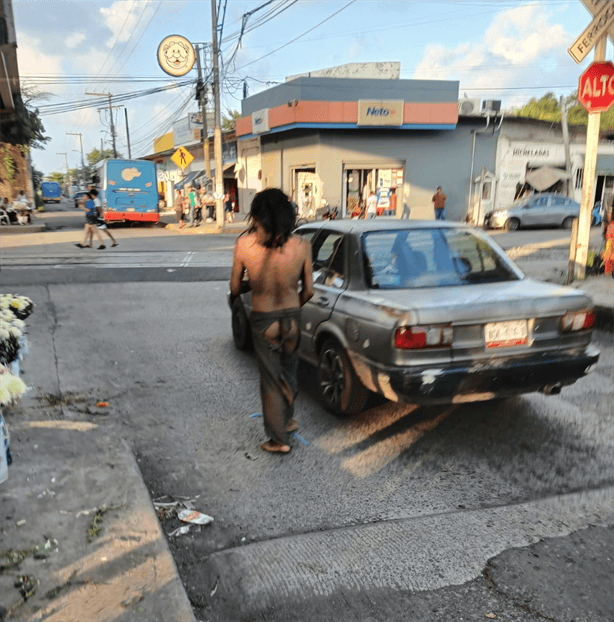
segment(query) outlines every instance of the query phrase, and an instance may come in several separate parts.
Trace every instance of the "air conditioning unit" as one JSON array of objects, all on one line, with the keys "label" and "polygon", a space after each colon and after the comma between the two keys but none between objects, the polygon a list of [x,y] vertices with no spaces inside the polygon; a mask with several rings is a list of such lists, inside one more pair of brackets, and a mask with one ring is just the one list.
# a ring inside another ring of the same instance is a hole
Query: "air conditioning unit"
[{"label": "air conditioning unit", "polygon": [[481,114],[480,107],[481,100],[478,98],[465,98],[458,101],[458,111],[459,115],[466,116],[476,116]]},{"label": "air conditioning unit", "polygon": [[500,112],[501,108],[501,100],[485,100],[482,104],[482,110],[485,112]]}]

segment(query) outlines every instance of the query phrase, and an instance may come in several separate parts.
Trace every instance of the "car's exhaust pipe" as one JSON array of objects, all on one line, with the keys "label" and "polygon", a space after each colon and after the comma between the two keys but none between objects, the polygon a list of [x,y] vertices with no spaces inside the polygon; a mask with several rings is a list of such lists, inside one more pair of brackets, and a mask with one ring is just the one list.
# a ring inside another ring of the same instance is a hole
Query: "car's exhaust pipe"
[{"label": "car's exhaust pipe", "polygon": [[560,394],[562,388],[562,384],[555,384],[553,385],[547,385],[541,388],[539,391],[546,395],[556,395]]}]

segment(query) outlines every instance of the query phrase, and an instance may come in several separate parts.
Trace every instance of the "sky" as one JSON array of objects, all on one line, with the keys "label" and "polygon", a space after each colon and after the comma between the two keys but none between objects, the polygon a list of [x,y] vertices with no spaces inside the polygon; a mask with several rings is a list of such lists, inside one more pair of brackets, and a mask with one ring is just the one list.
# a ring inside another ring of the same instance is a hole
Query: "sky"
[{"label": "sky", "polygon": [[[577,89],[578,78],[592,59],[592,53],[578,66],[566,51],[592,19],[580,0],[217,0],[220,9],[221,41],[222,112],[241,109],[244,83],[249,96],[284,80],[288,76],[354,62],[400,61],[402,79],[459,80],[459,97],[502,100],[502,109],[511,109],[550,92],[565,96]],[[127,158],[126,109],[133,158],[153,153],[153,139],[171,130],[173,121],[199,109],[194,97],[195,68],[183,78],[170,78],[157,63],[157,48],[165,37],[179,33],[193,43],[208,44],[203,71],[210,76],[212,28],[211,0],[13,0],[18,46],[18,61],[22,87],[46,93],[46,99],[37,99],[32,104],[39,107],[46,134],[51,137],[44,150],[33,150],[33,166],[47,174],[78,166],[81,160],[80,139],[85,155],[94,148],[111,147],[108,97],[85,95],[109,93],[121,99],[115,112],[118,151]],[[612,47],[609,41],[605,58],[612,59]]]}]

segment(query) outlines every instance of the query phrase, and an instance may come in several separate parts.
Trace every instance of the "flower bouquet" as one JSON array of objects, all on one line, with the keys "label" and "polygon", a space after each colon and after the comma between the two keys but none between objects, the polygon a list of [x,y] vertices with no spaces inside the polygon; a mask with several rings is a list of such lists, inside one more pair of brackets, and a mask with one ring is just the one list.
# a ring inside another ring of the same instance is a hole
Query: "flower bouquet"
[{"label": "flower bouquet", "polygon": [[0,406],[4,406],[12,404],[16,400],[20,398],[26,392],[27,388],[26,384],[20,378],[9,372],[7,368],[0,367]]},{"label": "flower bouquet", "polygon": [[0,316],[0,365],[8,365],[19,358],[20,340],[23,336],[23,328],[17,322],[23,324],[23,321],[13,317],[12,321],[8,321]]},{"label": "flower bouquet", "polygon": [[32,313],[34,305],[33,301],[29,298],[25,296],[18,296],[11,294],[2,294],[0,297],[0,311],[10,311],[17,319],[24,320]]}]

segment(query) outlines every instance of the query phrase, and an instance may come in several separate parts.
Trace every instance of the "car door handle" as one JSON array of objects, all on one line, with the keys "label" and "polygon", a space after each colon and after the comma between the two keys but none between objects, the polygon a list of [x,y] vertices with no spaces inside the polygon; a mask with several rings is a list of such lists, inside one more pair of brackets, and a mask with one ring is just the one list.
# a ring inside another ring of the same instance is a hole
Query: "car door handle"
[{"label": "car door handle", "polygon": [[330,302],[328,298],[324,297],[320,297],[315,301],[318,306],[327,307],[329,306]]}]

